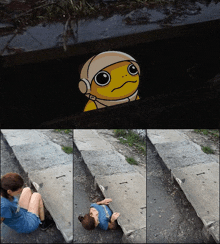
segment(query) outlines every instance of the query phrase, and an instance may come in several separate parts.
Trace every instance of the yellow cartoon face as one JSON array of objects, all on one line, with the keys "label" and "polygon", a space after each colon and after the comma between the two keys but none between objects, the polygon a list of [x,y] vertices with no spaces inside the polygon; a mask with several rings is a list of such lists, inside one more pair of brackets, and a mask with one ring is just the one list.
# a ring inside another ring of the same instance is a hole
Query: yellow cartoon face
[{"label": "yellow cartoon face", "polygon": [[111,100],[122,99],[127,97],[131,95],[137,90],[139,83],[139,74],[137,69],[133,63],[128,61],[121,61],[123,62],[116,63],[105,68],[98,72],[94,77],[91,83],[91,94],[97,97],[97,98]]}]

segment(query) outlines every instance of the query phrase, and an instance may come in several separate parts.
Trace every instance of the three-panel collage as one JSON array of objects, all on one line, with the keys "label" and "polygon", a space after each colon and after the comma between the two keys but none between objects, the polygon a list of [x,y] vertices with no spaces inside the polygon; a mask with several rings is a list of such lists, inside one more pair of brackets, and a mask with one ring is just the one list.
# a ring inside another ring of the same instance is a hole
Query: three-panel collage
[{"label": "three-panel collage", "polygon": [[213,243],[218,242],[219,204],[219,131],[212,129],[172,129],[166,130],[156,129],[23,129],[1,129],[1,243],[207,243]]},{"label": "three-panel collage", "polygon": [[220,93],[220,0],[59,0],[0,0],[0,187],[1,199],[0,203],[1,243],[140,243],[219,243],[219,157]]}]

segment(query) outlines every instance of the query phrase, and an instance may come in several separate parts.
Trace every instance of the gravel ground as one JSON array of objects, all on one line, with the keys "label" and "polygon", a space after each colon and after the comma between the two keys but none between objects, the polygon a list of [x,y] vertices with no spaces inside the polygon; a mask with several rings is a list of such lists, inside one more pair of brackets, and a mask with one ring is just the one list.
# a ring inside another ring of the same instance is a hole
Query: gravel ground
[{"label": "gravel ground", "polygon": [[[135,161],[139,164],[135,165],[132,165],[140,174],[146,178],[146,155],[143,155],[145,154],[139,152],[135,147],[129,146],[126,144],[124,144],[120,143],[119,139],[115,136],[113,130],[105,129],[99,129],[95,131],[97,131],[99,135],[109,142],[115,149],[117,151],[121,154],[126,157],[135,159]],[[145,130],[138,130],[140,134],[140,137],[143,138],[143,135],[146,134]],[[145,139],[147,138],[145,137],[144,137]]]}]

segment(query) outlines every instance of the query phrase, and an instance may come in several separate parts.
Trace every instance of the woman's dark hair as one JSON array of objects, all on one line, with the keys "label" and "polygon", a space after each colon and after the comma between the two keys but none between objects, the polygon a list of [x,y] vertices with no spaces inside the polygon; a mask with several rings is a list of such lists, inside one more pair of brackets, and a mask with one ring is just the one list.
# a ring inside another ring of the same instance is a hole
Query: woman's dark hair
[{"label": "woman's dark hair", "polygon": [[83,217],[84,216],[79,216],[78,218],[79,220],[82,224],[84,228],[88,230],[92,230],[95,229],[95,219],[88,214],[87,214]]},{"label": "woman's dark hair", "polygon": [[16,191],[21,188],[24,184],[24,180],[22,178],[19,174],[10,172],[1,177],[0,187],[1,195],[2,196],[6,198],[11,200],[12,198],[7,192],[7,190]]}]

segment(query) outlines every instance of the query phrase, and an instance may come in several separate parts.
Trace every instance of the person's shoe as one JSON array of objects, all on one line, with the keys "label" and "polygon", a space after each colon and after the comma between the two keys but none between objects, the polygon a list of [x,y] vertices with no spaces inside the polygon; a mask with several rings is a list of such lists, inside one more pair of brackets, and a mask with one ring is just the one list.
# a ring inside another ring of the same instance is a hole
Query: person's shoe
[{"label": "person's shoe", "polygon": [[37,192],[39,190],[40,186],[35,182],[32,183],[36,190]]},{"label": "person's shoe", "polygon": [[41,230],[45,231],[46,230],[50,227],[54,225],[56,223],[54,221],[49,219],[45,219],[44,221],[40,221],[43,223],[41,224],[40,225]]}]

